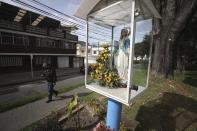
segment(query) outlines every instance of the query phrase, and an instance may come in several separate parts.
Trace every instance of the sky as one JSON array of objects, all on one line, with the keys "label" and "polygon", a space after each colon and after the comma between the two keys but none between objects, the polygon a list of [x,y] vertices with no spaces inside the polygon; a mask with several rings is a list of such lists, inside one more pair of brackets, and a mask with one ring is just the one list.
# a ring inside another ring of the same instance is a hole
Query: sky
[{"label": "sky", "polygon": [[[53,1],[55,0],[41,0],[39,1],[49,6],[54,8],[59,11],[71,16],[73,16],[75,12],[79,6],[81,0],[56,0],[56,2]],[[141,42],[145,34],[146,34],[150,32],[152,27],[151,24],[151,20],[145,20],[147,21],[139,22],[138,22],[136,26],[137,26],[136,29],[136,43],[139,42]],[[95,39],[94,41],[96,41]],[[119,35],[119,32],[118,33]]]},{"label": "sky", "polygon": [[55,9],[68,15],[73,16],[79,5],[81,0],[39,0],[39,2],[43,3]]},{"label": "sky", "polygon": [[[82,0],[36,0],[56,10],[65,14],[73,17],[74,14],[78,8],[81,1]],[[78,35],[79,39],[80,40],[85,41],[86,37],[85,36],[85,21],[84,21],[81,23],[77,22],[77,21],[72,19],[68,17],[63,16],[60,14],[59,13],[35,3],[33,0],[19,0],[21,1],[50,13],[53,15],[63,18],[64,18],[64,20],[60,22],[64,25],[70,25],[77,24],[79,28],[79,30],[75,31],[74,34]],[[110,37],[111,33],[108,29],[106,32],[103,32],[104,30],[96,25],[91,25],[93,26],[90,26],[92,33],[90,33],[91,36],[90,41],[93,42],[100,42],[104,41],[103,39],[109,40],[112,38]],[[152,27],[151,25],[151,21],[149,20],[145,20],[147,21],[138,22],[136,25],[136,35],[135,42],[141,42],[143,39],[144,35],[150,32]],[[0,0],[13,5],[29,10],[34,11],[25,6],[20,4],[16,4],[13,0]],[[119,30],[119,32],[115,32],[118,40],[120,32]],[[39,13],[41,12],[36,12]]]}]

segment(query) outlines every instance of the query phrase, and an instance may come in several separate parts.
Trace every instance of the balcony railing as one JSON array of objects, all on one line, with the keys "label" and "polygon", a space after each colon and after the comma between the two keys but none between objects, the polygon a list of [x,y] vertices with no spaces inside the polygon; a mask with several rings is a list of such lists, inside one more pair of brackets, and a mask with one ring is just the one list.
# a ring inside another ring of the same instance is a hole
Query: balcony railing
[{"label": "balcony railing", "polygon": [[13,30],[21,31],[22,32],[26,32],[34,34],[44,35],[46,36],[48,35],[52,37],[56,37],[65,39],[73,41],[78,41],[78,36],[67,33],[64,36],[64,33],[59,31],[51,30],[49,30],[49,34],[47,34],[47,29],[43,28],[41,28],[29,25],[24,26],[20,23],[16,22],[12,22],[4,20],[0,20],[0,28],[8,29]]},{"label": "balcony railing", "polygon": [[0,31],[0,45],[3,47],[11,47],[22,46],[26,47],[29,46],[29,40],[27,36],[22,36],[24,35],[18,36],[16,36],[12,34],[13,35],[8,35],[2,34]]},{"label": "balcony railing", "polygon": [[47,35],[47,29],[45,29],[41,28],[28,25],[26,27],[26,31],[30,33],[40,34],[43,35]]},{"label": "balcony railing", "polygon": [[50,30],[49,32],[49,36],[55,37],[64,38],[64,33],[58,31]]},{"label": "balcony railing", "polygon": [[66,39],[76,41],[78,41],[78,36],[66,33]]},{"label": "balcony railing", "polygon": [[27,35],[21,35],[8,33],[4,33],[0,32],[0,53],[44,53],[63,54],[75,54],[76,52],[76,48],[73,44],[72,48],[71,46],[64,46],[64,44],[60,39],[59,41],[46,38],[40,38],[34,37],[34,38],[26,36]]},{"label": "balcony railing", "polygon": [[22,25],[22,24],[16,22],[12,22],[3,20],[0,20],[0,28],[4,28],[9,29],[21,31],[23,30]]}]

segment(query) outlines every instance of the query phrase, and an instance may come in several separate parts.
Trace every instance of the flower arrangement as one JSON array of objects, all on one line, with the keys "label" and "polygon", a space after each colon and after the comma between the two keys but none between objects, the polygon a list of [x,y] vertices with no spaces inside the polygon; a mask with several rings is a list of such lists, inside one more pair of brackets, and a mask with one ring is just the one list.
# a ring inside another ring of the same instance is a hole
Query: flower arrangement
[{"label": "flower arrangement", "polygon": [[99,85],[103,86],[107,86],[111,88],[119,87],[120,86],[120,82],[121,80],[119,76],[117,71],[112,69],[110,69],[109,60],[110,62],[110,55],[109,46],[107,45],[103,45],[104,50],[99,53],[99,57],[96,60],[96,64],[91,64],[90,66],[92,70],[90,74],[92,79],[98,82],[99,84]]}]

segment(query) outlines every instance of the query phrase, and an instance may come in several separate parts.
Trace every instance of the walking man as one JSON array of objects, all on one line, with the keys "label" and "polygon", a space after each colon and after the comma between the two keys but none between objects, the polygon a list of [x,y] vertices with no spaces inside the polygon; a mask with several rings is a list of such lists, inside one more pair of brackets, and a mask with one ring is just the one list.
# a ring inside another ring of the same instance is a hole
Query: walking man
[{"label": "walking man", "polygon": [[46,102],[48,103],[52,101],[52,96],[54,93],[56,97],[58,95],[58,91],[54,90],[54,87],[56,83],[57,78],[55,69],[50,65],[46,63],[43,63],[43,67],[44,71],[42,75],[46,80],[47,81],[48,89],[48,100]]}]

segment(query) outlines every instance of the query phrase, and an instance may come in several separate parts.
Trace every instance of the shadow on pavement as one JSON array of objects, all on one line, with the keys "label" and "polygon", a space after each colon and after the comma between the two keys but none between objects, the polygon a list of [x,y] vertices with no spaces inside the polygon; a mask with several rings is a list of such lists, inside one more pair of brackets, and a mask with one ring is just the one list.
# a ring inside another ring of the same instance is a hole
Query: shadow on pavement
[{"label": "shadow on pavement", "polygon": [[18,87],[8,87],[6,88],[0,88],[0,95],[3,95],[16,92],[19,91]]},{"label": "shadow on pavement", "polygon": [[[1,86],[0,84],[0,95],[3,95],[11,93],[18,92],[19,90],[19,88],[24,87],[31,85],[37,84],[35,85],[44,84],[47,82],[43,79],[39,80],[30,82],[24,82],[17,84],[12,84],[5,86]],[[58,81],[60,81],[72,78],[79,76],[81,76],[81,74],[79,73],[75,73],[68,75],[64,76],[60,76],[58,77]]]},{"label": "shadow on pavement", "polygon": [[[59,96],[55,99],[52,101],[65,100],[63,99],[68,99],[73,97],[73,95],[67,95],[69,96],[65,95],[61,95]],[[90,92],[88,93],[78,93],[78,97],[80,97],[85,96],[90,94]]]},{"label": "shadow on pavement", "polygon": [[135,130],[143,131],[144,130],[167,130],[171,131],[180,130],[184,130],[188,128],[190,126],[195,124],[196,127],[197,117],[197,101],[191,98],[181,95],[173,93],[164,93],[160,100],[153,100],[142,106],[140,108],[136,117],[136,119],[139,123],[136,128]]}]

